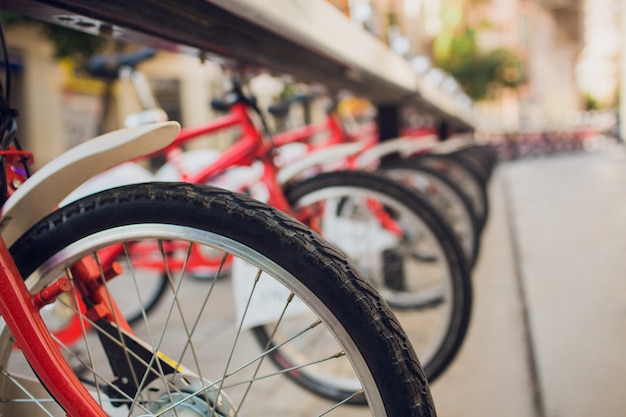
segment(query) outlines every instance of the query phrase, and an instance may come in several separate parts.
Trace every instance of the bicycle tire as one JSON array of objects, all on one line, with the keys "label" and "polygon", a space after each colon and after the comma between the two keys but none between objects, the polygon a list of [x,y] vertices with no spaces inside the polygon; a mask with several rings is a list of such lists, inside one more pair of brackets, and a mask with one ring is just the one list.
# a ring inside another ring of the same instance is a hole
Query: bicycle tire
[{"label": "bicycle tire", "polygon": [[465,194],[461,191],[457,185],[444,175],[428,166],[419,166],[403,160],[387,164],[379,170],[384,174],[393,178],[416,190],[439,211],[455,233],[463,250],[470,269],[473,267],[478,257],[480,246],[480,228],[478,219],[471,203]]},{"label": "bicycle tire", "polygon": [[[353,202],[354,196],[364,193],[369,198],[374,198],[385,204],[384,208],[402,224],[410,219],[412,223],[405,231],[437,240],[442,252],[437,254],[441,269],[434,271],[433,265],[425,261],[422,269],[424,282],[426,276],[451,273],[436,281],[433,277],[432,289],[437,285],[444,286],[447,292],[429,298],[429,287],[413,274],[403,272],[417,270],[420,261],[414,262],[409,249],[419,250],[414,246],[398,246],[381,249],[377,248],[361,257],[352,252],[341,239],[352,233],[355,241],[364,242],[380,240],[378,236],[359,236],[360,223],[348,223],[345,228],[339,223],[334,224],[335,230],[323,228],[322,235],[348,253],[348,255],[374,284],[397,315],[417,351],[428,379],[432,382],[446,369],[456,355],[464,338],[469,321],[471,306],[471,284],[462,253],[450,231],[434,210],[415,192],[393,180],[376,173],[355,171],[341,171],[324,173],[286,187],[285,193],[295,213],[309,212],[313,201],[323,201],[328,210],[331,199],[324,193],[330,193],[339,200],[334,209],[340,211]],[[287,374],[301,385],[327,398],[335,400],[344,396],[341,384],[331,377],[323,378],[301,372]],[[304,352],[291,353],[278,348],[272,358],[278,366],[287,367],[297,365],[297,356]],[[373,277],[372,268],[363,265],[376,257],[377,250],[383,264],[377,277]],[[423,316],[430,317],[434,320],[440,320],[431,335],[419,319]],[[267,328],[261,326],[254,331],[261,345],[269,341]],[[418,336],[427,334],[432,338],[424,349],[418,347]],[[395,274],[411,277],[401,283],[408,286],[406,290],[394,288],[401,280]],[[415,332],[410,331],[408,325],[415,327]],[[449,298],[447,302],[435,297]],[[417,290],[417,284],[425,285]],[[420,356],[421,349],[425,356]],[[417,232],[414,227],[421,228]],[[407,252],[400,256],[403,250]]]},{"label": "bicycle tire", "polygon": [[489,161],[481,151],[473,147],[467,147],[448,154],[448,156],[456,160],[463,165],[469,170],[473,172],[475,176],[479,179],[483,187],[487,187],[491,173],[491,167]]},{"label": "bicycle tire", "polygon": [[[372,287],[343,256],[339,251],[300,223],[260,202],[214,187],[174,183],[135,185],[109,190],[84,198],[54,212],[31,229],[9,249],[28,284],[54,280],[76,261],[109,245],[158,237],[164,242],[187,240],[197,245],[204,243],[244,260],[265,280],[271,275],[287,286],[324,325],[324,330],[341,343],[340,351],[346,354],[331,360],[354,364],[373,416],[434,416],[435,412],[426,379],[416,356],[398,322]],[[107,350],[104,355],[115,368],[143,364],[144,377],[161,372],[167,374],[168,380],[155,378],[148,385],[137,379],[130,395],[125,391],[131,383],[125,376],[106,375],[101,362],[97,370],[92,365],[96,352],[90,353],[91,360],[82,362],[87,376],[81,379],[98,385],[103,407],[122,406],[144,394],[143,403],[133,402],[129,414],[155,415],[168,405],[171,410],[195,412],[199,415],[209,415],[212,408],[226,416],[244,404],[230,398],[236,388],[230,380],[246,369],[230,369],[231,361],[246,365],[248,359],[266,373],[257,363],[263,355],[245,349],[227,352],[218,379],[206,379],[212,372],[208,368],[189,375],[180,365],[192,367],[219,352],[220,344],[228,333],[237,333],[227,344],[242,341],[245,335],[220,324],[232,316],[232,303],[215,295],[217,318],[205,312],[206,299],[198,312],[206,314],[195,322],[208,332],[194,353],[206,355],[192,361],[173,348],[177,343],[187,353],[186,341],[180,339],[181,328],[168,324],[172,314],[159,324],[156,312],[142,318],[146,328],[153,325],[173,333],[159,343],[151,337],[142,340],[149,345],[148,349],[138,345],[133,336],[106,329],[115,325],[98,318],[97,336],[86,335],[85,340],[93,350],[98,343],[89,343],[95,338],[102,343],[116,336],[120,339],[111,349],[122,349],[124,355],[115,360]],[[318,398],[285,402],[288,386],[278,389],[264,390],[255,397],[251,391],[244,394],[247,406],[254,407],[256,412],[264,406],[281,415],[304,415],[303,404],[311,408],[333,409],[326,403],[310,402]],[[211,286],[193,279],[184,279],[184,269],[178,277],[169,274],[170,288],[177,288],[176,294],[183,294],[182,286],[189,286],[193,295],[201,294],[232,288],[222,280],[211,280]],[[169,303],[168,311],[198,308],[198,300],[187,300],[177,304],[175,296]],[[254,382],[243,382],[251,388],[258,388],[257,378],[274,376],[273,372],[254,376]],[[274,384],[287,381],[279,372]],[[213,381],[220,382],[219,390],[207,386]],[[279,393],[282,403],[267,398]],[[200,336],[183,325],[187,335]],[[252,356],[241,361],[239,354]]]},{"label": "bicycle tire", "polygon": [[406,158],[406,160],[419,166],[427,166],[446,176],[457,185],[471,202],[479,222],[481,231],[486,224],[489,213],[489,206],[486,189],[476,174],[458,161],[446,154],[423,154]]}]

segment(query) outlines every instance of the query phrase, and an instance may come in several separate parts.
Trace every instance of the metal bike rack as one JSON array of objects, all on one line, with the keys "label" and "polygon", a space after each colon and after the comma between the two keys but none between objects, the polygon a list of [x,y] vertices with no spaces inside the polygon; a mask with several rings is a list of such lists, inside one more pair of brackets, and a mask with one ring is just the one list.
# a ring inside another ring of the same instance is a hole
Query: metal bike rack
[{"label": "metal bike rack", "polygon": [[408,105],[428,114],[457,131],[472,131],[474,123],[471,112],[450,96],[420,80],[407,60],[391,51],[385,44],[349,22],[333,6],[322,0],[184,0],[108,0],[104,1],[82,0],[0,0],[0,8],[93,34],[137,43],[160,49],[219,59],[234,65],[264,68],[278,74],[287,74],[302,82],[320,83],[333,90],[347,89],[370,99],[389,115],[390,135],[401,106]]}]

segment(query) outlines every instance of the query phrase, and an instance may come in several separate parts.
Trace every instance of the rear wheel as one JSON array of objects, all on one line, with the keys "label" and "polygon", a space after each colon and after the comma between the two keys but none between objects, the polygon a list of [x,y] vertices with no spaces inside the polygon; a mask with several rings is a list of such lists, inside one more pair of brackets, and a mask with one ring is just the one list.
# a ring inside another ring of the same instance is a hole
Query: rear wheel
[{"label": "rear wheel", "polygon": [[[286,188],[286,194],[296,215],[342,249],[371,281],[395,313],[417,352],[429,380],[433,380],[444,371],[455,356],[465,336],[471,308],[471,285],[461,250],[447,227],[432,208],[410,189],[382,175],[366,172],[346,171],[321,174]],[[289,374],[296,382],[331,399],[344,398],[356,381],[332,373],[315,374],[304,369]],[[278,365],[285,368],[296,367],[325,346],[323,339],[312,338],[297,350],[277,348],[271,357]],[[265,325],[255,329],[262,345],[270,341],[273,327]],[[274,341],[284,340],[284,335],[273,335]],[[288,320],[291,325],[298,326],[296,320]]]}]

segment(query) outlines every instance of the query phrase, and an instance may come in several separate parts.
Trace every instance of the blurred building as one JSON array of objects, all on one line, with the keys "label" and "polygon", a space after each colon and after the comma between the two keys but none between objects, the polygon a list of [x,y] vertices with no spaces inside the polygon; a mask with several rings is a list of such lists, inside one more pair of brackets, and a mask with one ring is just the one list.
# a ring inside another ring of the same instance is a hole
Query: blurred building
[{"label": "blurred building", "polygon": [[518,91],[519,103],[519,129],[542,129],[556,127],[567,123],[575,113],[582,109],[582,100],[578,89],[575,68],[582,45],[581,16],[581,3],[577,0],[498,0],[514,2],[518,13],[516,20],[511,22],[517,36],[515,48],[522,55],[526,82]]},{"label": "blurred building", "polygon": [[[479,26],[478,38],[481,49],[504,47],[515,51],[521,58],[524,84],[517,88],[499,91],[495,98],[475,106],[481,129],[541,129],[571,123],[587,107],[617,105],[619,87],[626,98],[626,48],[620,46],[626,42],[626,0],[327,0],[335,5],[354,22],[389,44],[391,48],[412,61],[417,72],[428,73],[433,41],[442,30],[442,13],[448,5],[466,5],[466,14],[462,16]],[[14,104],[23,110],[20,120],[20,134],[26,141],[25,146],[39,154],[38,165],[69,147],[95,134],[103,104],[99,87],[92,83],[84,82],[69,68],[55,59],[52,45],[37,25],[29,23],[10,27],[7,31],[9,45],[16,63]],[[161,92],[161,98],[174,118],[181,120],[186,125],[193,125],[210,117],[209,99],[220,87],[215,80],[218,68],[184,56],[162,55],[142,67]],[[138,105],[132,91],[120,87],[117,92],[119,100],[118,117],[108,128],[120,127],[124,114],[137,110]],[[445,88],[446,76],[432,70],[432,80]],[[622,119],[626,121],[626,106],[622,106]]]},{"label": "blurred building", "polygon": [[492,99],[476,105],[484,128],[505,129],[538,129],[566,127],[579,118],[580,112],[588,109],[616,107],[619,95],[620,75],[626,78],[626,64],[620,64],[620,58],[626,61],[618,45],[624,44],[626,25],[620,25],[626,4],[625,0],[330,0],[356,22],[386,42],[399,53],[409,57],[431,57],[433,40],[441,33],[443,12],[450,7],[463,7],[464,11],[462,18],[473,23],[477,30],[480,47],[484,49],[504,48],[514,51],[521,59],[524,84],[515,90],[502,90]]},{"label": "blurred building", "polygon": [[621,0],[584,0],[583,5],[583,10],[581,22],[583,34],[582,46],[576,70],[577,72],[580,90],[587,95],[588,105],[593,106],[612,106],[616,104],[619,81],[619,63],[621,39],[619,35],[620,7]]},{"label": "blurred building", "polygon": [[[504,48],[514,51],[522,59],[522,68],[525,84],[515,91],[509,90],[500,91],[494,99],[478,105],[479,114],[486,128],[525,128],[565,122],[571,113],[580,110],[583,104],[579,91],[576,73],[577,60],[583,45],[582,0],[370,0],[373,7],[386,23],[385,30],[389,30],[389,25],[395,25],[410,41],[410,55],[429,55],[432,51],[432,43],[441,29],[442,12],[452,6],[462,8],[464,15],[459,18],[472,22],[476,30],[480,48],[485,50]],[[380,37],[389,36],[388,31]]]}]

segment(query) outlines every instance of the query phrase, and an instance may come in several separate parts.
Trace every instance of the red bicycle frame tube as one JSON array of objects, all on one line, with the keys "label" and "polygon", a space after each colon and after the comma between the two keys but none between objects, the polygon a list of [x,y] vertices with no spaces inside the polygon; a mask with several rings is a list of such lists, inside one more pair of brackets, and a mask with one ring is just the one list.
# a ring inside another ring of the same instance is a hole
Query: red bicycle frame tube
[{"label": "red bicycle frame tube", "polygon": [[[294,216],[290,206],[284,195],[281,187],[277,180],[277,168],[274,163],[272,151],[280,146],[297,142],[307,142],[312,136],[322,133],[327,133],[327,137],[318,144],[309,144],[311,149],[319,149],[355,139],[346,133],[336,115],[329,114],[324,122],[313,125],[308,125],[275,135],[271,138],[271,142],[267,143],[248,115],[248,106],[244,103],[235,103],[231,108],[229,114],[218,118],[202,126],[182,129],[178,136],[171,145],[159,153],[179,150],[181,145],[199,136],[231,127],[239,127],[242,131],[240,138],[223,152],[218,159],[195,174],[189,174],[183,171],[184,167],[180,167],[181,178],[190,183],[206,183],[212,178],[230,168],[237,166],[248,166],[255,160],[261,161],[264,167],[262,181],[267,188],[269,195],[269,204],[288,214]],[[367,147],[372,146],[378,141],[375,126],[365,126],[364,132]]]},{"label": "red bicycle frame tube", "polygon": [[274,146],[281,146],[292,143],[299,142],[305,142],[315,135],[322,133],[326,133],[327,135],[323,142],[312,147],[318,149],[322,147],[329,146],[345,142],[352,139],[348,137],[337,117],[329,112],[325,121],[317,124],[306,125],[274,135],[272,139]]},{"label": "red bicycle frame tube", "polygon": [[54,397],[62,404],[69,416],[75,417],[94,416],[107,416],[93,398],[86,390],[61,354],[42,319],[8,250],[3,240],[0,240],[0,313],[11,331],[19,348],[23,351],[30,364]]},{"label": "red bicycle frame tube", "polygon": [[205,168],[195,175],[190,178],[190,182],[195,183],[203,183],[218,174],[222,173],[227,169],[236,166],[248,166],[257,158],[262,159],[267,155],[271,148],[265,145],[263,138],[248,116],[247,107],[244,103],[237,103],[232,106],[230,114],[219,118],[208,124],[203,128],[192,129],[188,131],[184,128],[181,133],[173,143],[179,146],[190,139],[201,134],[214,132],[218,130],[230,127],[237,126],[242,129],[241,137],[231,146],[222,153],[219,159]]},{"label": "red bicycle frame tube", "polygon": [[270,198],[270,204],[288,214],[292,214],[290,207],[283,194],[279,184],[276,180],[276,168],[273,163],[271,153],[275,146],[266,144],[264,139],[248,115],[248,109],[245,103],[237,103],[232,106],[229,114],[218,118],[200,127],[183,128],[178,136],[169,147],[165,149],[165,152],[173,151],[188,141],[204,134],[208,134],[231,127],[239,127],[242,133],[235,143],[224,151],[217,160],[193,175],[183,173],[187,182],[199,184],[206,183],[212,178],[230,168],[237,166],[249,166],[256,160],[261,161],[264,165],[263,183],[267,185]]}]

